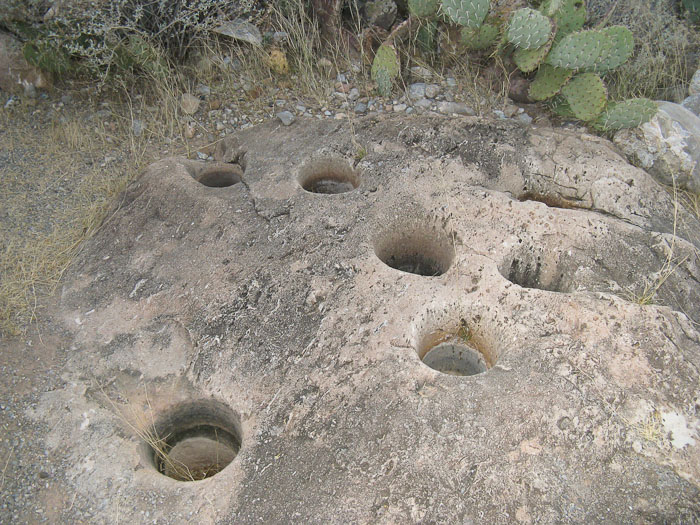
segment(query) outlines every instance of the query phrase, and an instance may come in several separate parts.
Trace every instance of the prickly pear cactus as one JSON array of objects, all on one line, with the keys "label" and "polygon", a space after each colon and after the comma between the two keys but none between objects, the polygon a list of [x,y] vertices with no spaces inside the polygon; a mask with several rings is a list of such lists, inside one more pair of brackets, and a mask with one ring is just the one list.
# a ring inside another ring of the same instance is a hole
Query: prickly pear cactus
[{"label": "prickly pear cactus", "polygon": [[514,12],[509,23],[506,35],[508,41],[519,48],[524,49],[535,49],[541,47],[549,40],[553,30],[553,25],[551,19],[543,15],[539,12],[533,9],[527,8],[521,8]]},{"label": "prickly pear cactus", "polygon": [[460,35],[460,42],[466,46],[469,50],[481,50],[486,49],[495,43],[499,36],[498,28],[490,24],[486,23],[478,28],[462,28]]},{"label": "prickly pear cactus", "polygon": [[437,21],[428,19],[423,19],[419,28],[416,34],[416,43],[421,50],[428,53],[435,51],[437,38]]},{"label": "prickly pear cactus", "polygon": [[584,30],[569,34],[553,46],[547,58],[547,63],[553,66],[568,69],[592,69],[600,58],[604,45],[607,40],[600,31],[594,30]]},{"label": "prickly pear cactus", "polygon": [[466,27],[477,28],[482,24],[488,12],[490,5],[490,0],[441,0],[442,10],[452,22]]},{"label": "prickly pear cactus", "polygon": [[378,89],[382,96],[387,97],[391,95],[393,80],[399,75],[400,69],[400,64],[398,56],[394,47],[389,44],[382,44],[376,52],[372,65],[371,74],[372,78],[377,84]]},{"label": "prickly pear cactus", "polygon": [[573,76],[573,71],[567,69],[557,68],[548,64],[542,64],[529,88],[529,94],[532,99],[536,101],[542,101],[552,97],[557,94],[566,83]]},{"label": "prickly pear cactus", "polygon": [[658,107],[656,103],[650,100],[643,98],[630,99],[617,103],[611,103],[599,116],[594,123],[594,127],[603,130],[615,130],[637,126],[650,120],[656,114]]},{"label": "prickly pear cactus", "polygon": [[551,39],[541,47],[534,49],[516,49],[513,55],[513,59],[517,67],[522,71],[526,73],[534,71],[543,61],[550,51],[554,39]]},{"label": "prickly pear cactus", "polygon": [[601,46],[601,50],[600,55],[591,69],[596,72],[604,73],[618,67],[628,60],[633,53],[634,45],[634,39],[630,30],[623,26],[610,26],[599,31],[603,40]]},{"label": "prickly pear cactus", "polygon": [[578,75],[571,80],[561,89],[561,93],[568,103],[575,117],[584,121],[589,121],[595,119],[604,110],[607,100],[607,90],[601,78],[594,73],[583,73]]},{"label": "prickly pear cactus", "polygon": [[557,27],[557,39],[560,39],[569,34],[582,28],[586,19],[586,10],[584,0],[545,0],[540,7],[540,11],[545,15],[553,19]]},{"label": "prickly pear cactus", "polygon": [[421,18],[428,18],[433,16],[437,11],[439,4],[439,0],[408,0],[408,6],[410,13],[414,16]]}]

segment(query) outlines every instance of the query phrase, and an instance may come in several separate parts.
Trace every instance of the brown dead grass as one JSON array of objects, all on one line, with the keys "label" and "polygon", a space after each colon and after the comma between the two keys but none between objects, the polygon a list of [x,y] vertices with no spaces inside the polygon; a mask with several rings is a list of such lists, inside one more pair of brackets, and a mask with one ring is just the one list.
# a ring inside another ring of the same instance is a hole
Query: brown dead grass
[{"label": "brown dead grass", "polygon": [[[0,110],[0,159],[3,175],[0,181],[0,197],[3,216],[0,222],[0,334],[5,336],[23,333],[35,319],[47,295],[54,292],[64,273],[79,250],[82,242],[96,232],[119,194],[142,165],[143,150],[124,138],[124,130],[115,125],[113,130],[106,129],[103,124],[88,121],[86,112],[64,113],[61,118],[48,116],[49,108],[41,106],[21,106]],[[114,155],[114,160],[105,163],[105,156]]]}]

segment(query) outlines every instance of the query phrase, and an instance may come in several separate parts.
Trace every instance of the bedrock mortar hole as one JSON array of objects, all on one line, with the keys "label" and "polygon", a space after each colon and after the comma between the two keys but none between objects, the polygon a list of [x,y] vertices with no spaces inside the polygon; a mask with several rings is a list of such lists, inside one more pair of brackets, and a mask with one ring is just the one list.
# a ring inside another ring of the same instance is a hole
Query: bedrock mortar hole
[{"label": "bedrock mortar hole", "polygon": [[528,246],[518,249],[505,259],[499,266],[499,271],[503,277],[523,288],[531,288],[566,293],[571,291],[571,283],[567,281],[566,277],[569,272],[565,269],[565,265],[560,263],[556,254],[550,253]]},{"label": "bedrock mortar hole", "polygon": [[149,430],[146,434],[145,444],[147,457],[159,473],[179,481],[197,481],[214,476],[231,463],[238,453],[241,445],[241,435],[239,419],[226,405],[212,400],[203,400],[181,404],[163,414]]},{"label": "bedrock mortar hole", "polygon": [[498,357],[492,345],[479,331],[473,330],[467,325],[466,321],[461,320],[456,328],[451,328],[431,330],[421,338],[416,349],[418,356],[425,365],[437,371],[448,375],[459,376],[469,376],[481,374],[491,368],[495,363]]},{"label": "bedrock mortar hole", "polygon": [[377,257],[384,263],[392,268],[404,272],[429,277],[441,275],[448,271],[454,261],[455,253],[452,239],[447,232],[426,227],[424,228],[411,228],[403,230],[392,229],[385,232],[376,238],[374,244],[374,250]]},{"label": "bedrock mortar hole", "polygon": [[557,194],[546,194],[528,191],[518,196],[518,200],[522,202],[527,201],[533,201],[540,202],[551,208],[572,209],[579,209],[584,207],[581,203],[574,200],[567,199]]},{"label": "bedrock mortar hole", "polygon": [[302,188],[309,193],[328,194],[340,194],[349,192],[359,187],[361,180],[359,174],[344,160],[340,159],[326,158],[313,161],[302,167],[297,180]]},{"label": "bedrock mortar hole", "polygon": [[242,180],[242,171],[238,166],[232,165],[230,166],[211,167],[203,170],[194,178],[200,183],[208,187],[219,188],[228,187],[241,182]]}]

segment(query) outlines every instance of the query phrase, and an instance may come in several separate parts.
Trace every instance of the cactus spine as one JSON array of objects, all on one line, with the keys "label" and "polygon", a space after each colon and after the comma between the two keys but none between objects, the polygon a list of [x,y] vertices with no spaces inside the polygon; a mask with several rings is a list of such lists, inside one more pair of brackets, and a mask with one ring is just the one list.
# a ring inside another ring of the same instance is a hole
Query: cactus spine
[{"label": "cactus spine", "polygon": [[394,47],[389,44],[383,44],[378,49],[373,61],[371,72],[372,78],[377,84],[377,86],[382,96],[390,96],[393,80],[399,75],[400,69],[400,64],[398,56]]},{"label": "cactus spine", "polygon": [[656,103],[647,99],[641,98],[629,99],[622,102],[609,104],[607,108],[598,117],[593,124],[596,128],[606,131],[638,126],[639,125],[650,120],[656,113],[658,108]]},{"label": "cactus spine", "polygon": [[529,94],[532,99],[538,101],[542,101],[552,97],[558,93],[564,85],[572,77],[573,71],[566,69],[559,68],[546,64],[542,64],[529,88]]},{"label": "cactus spine", "polygon": [[553,30],[553,25],[551,20],[534,9],[526,8],[515,10],[508,26],[506,37],[509,42],[521,49],[536,49],[541,47],[549,40]]},{"label": "cactus spine", "polygon": [[490,0],[442,0],[442,10],[452,22],[466,27],[477,28],[482,24],[488,12],[490,5]]},{"label": "cactus spine", "polygon": [[581,73],[568,82],[561,90],[562,95],[566,100],[576,118],[585,121],[589,121],[594,119],[604,110],[607,100],[607,90],[601,78],[594,73]]}]

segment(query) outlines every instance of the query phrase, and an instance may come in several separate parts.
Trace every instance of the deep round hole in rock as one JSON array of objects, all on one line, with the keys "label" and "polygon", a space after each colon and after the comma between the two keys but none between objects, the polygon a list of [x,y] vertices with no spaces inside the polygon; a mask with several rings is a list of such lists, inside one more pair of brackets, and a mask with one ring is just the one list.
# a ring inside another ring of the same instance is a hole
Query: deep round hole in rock
[{"label": "deep round hole in rock", "polygon": [[375,253],[380,260],[390,267],[403,272],[430,277],[442,275],[451,267],[455,254],[452,238],[447,232],[428,226],[423,227],[393,228],[388,230],[376,238],[374,244]]},{"label": "deep round hole in rock", "polygon": [[298,181],[302,188],[309,193],[326,194],[326,195],[348,193],[360,186],[360,178],[356,171],[343,159],[324,158],[315,160],[302,167],[298,177]]},{"label": "deep round hole in rock", "polygon": [[197,181],[208,187],[219,188],[228,187],[241,182],[241,170],[237,166],[233,166],[214,167],[203,170],[196,178]]},{"label": "deep round hole in rock", "polygon": [[179,481],[197,481],[214,476],[231,463],[238,453],[241,445],[241,435],[239,419],[227,406],[212,400],[183,403],[168,411],[159,418],[153,426],[143,433],[145,443],[152,463],[159,473]]},{"label": "deep round hole in rock", "polygon": [[476,331],[471,330],[464,321],[461,321],[458,328],[445,330],[438,329],[427,333],[421,340],[416,350],[419,357],[425,365],[437,371],[448,375],[459,376],[470,376],[480,374],[492,367],[496,359],[494,351],[484,338]]}]

